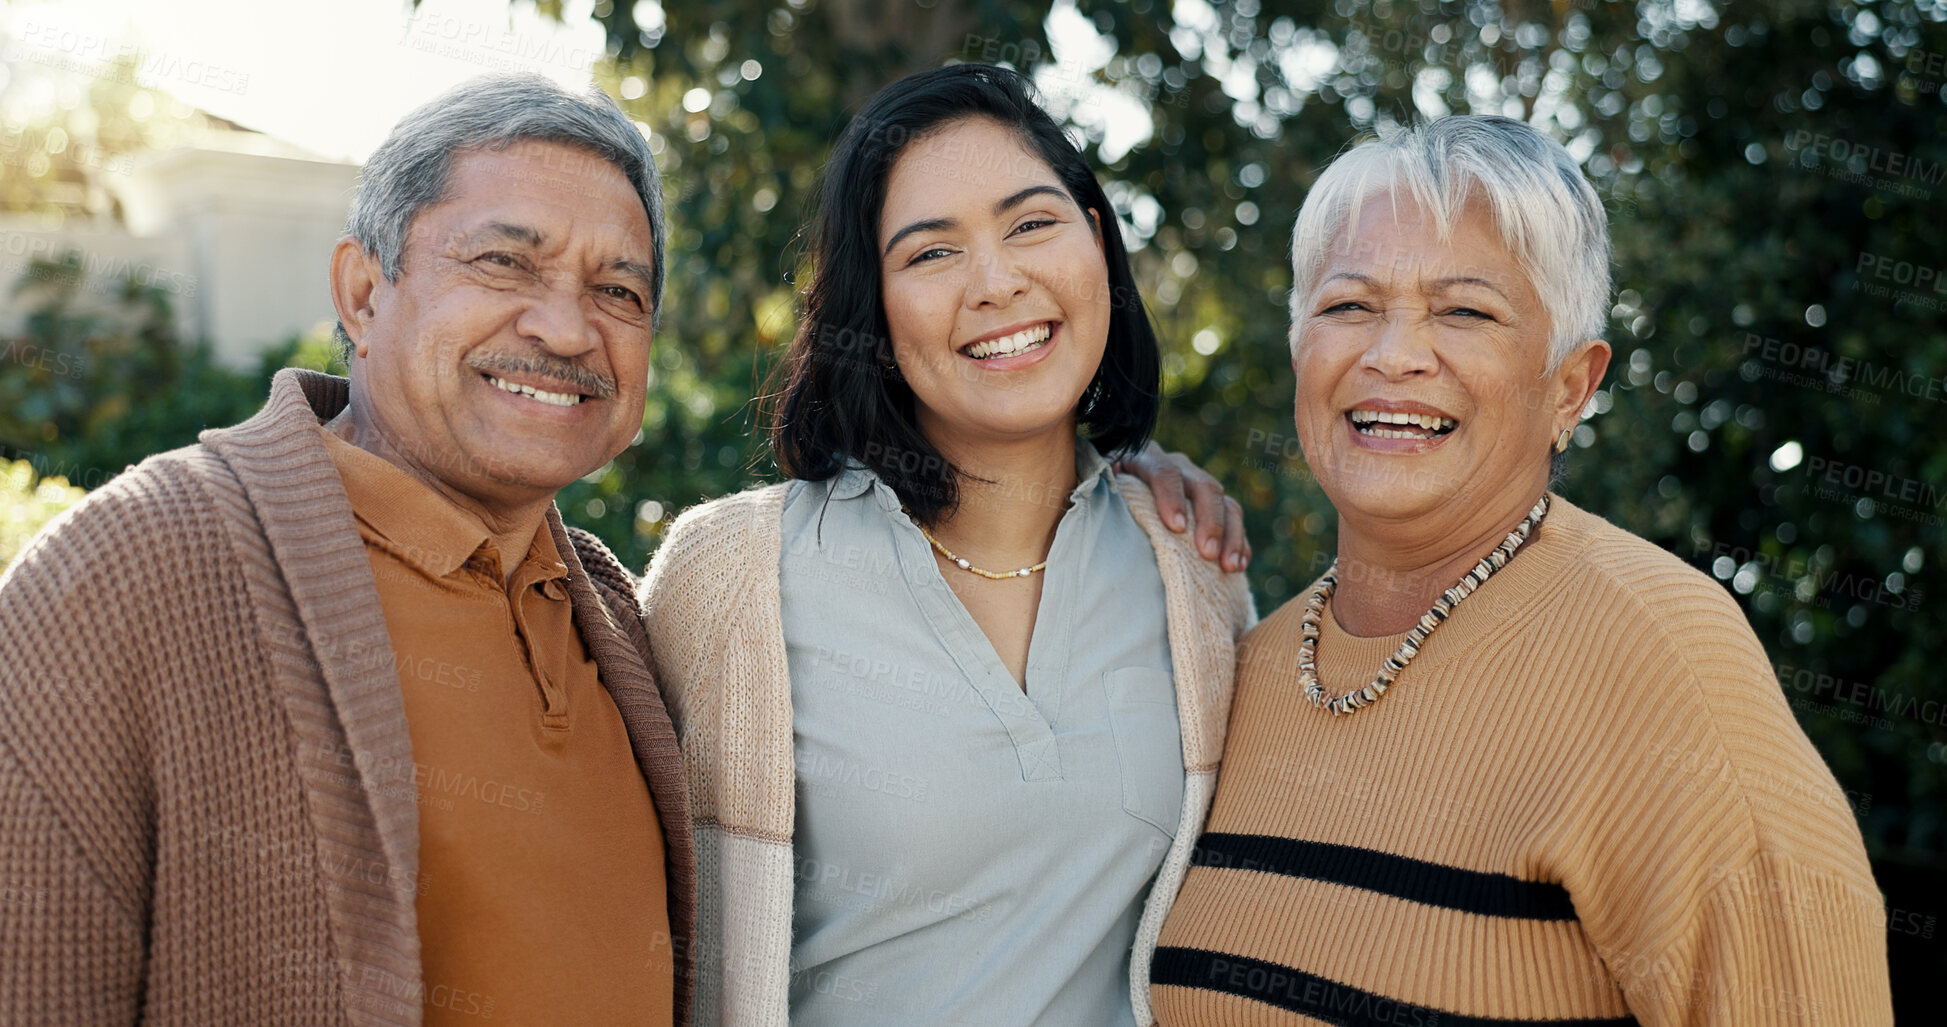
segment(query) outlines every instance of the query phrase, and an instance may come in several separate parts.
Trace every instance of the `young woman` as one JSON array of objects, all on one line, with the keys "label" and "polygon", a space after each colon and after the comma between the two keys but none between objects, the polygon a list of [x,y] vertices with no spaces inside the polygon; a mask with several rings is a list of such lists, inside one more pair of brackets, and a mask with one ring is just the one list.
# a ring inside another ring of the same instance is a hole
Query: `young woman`
[{"label": "young woman", "polygon": [[1090,168],[1011,70],[965,64],[907,77],[873,99],[837,144],[813,227],[815,267],[771,431],[775,457],[793,481],[704,504],[675,523],[642,585],[646,623],[690,775],[699,869],[697,1024],[1147,1024],[1148,958],[1212,795],[1239,635],[1255,618],[1241,573],[1227,573],[1162,524],[1147,488],[1111,473],[1107,459],[1142,446],[1158,412],[1158,351],[1107,201]]}]

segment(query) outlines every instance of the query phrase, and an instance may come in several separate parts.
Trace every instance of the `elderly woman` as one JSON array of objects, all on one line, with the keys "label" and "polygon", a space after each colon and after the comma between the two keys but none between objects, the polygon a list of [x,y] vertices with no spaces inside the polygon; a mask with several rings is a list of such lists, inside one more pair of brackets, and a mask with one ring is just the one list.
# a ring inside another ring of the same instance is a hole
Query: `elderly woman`
[{"label": "elderly woman", "polygon": [[1667,553],[1548,492],[1553,470],[1611,358],[1602,339],[1611,255],[1600,201],[1563,148],[1516,120],[1453,116],[1352,149],[1319,178],[1295,224],[1292,337],[1297,429],[1307,460],[1339,513],[1339,561],[1312,588],[1263,622],[1244,642],[1215,807],[1154,954],[1151,1000],[1164,1027],[1277,1024],[1891,1022],[1881,904],[1847,800],[1789,713],[1758,640],[1723,590]]}]

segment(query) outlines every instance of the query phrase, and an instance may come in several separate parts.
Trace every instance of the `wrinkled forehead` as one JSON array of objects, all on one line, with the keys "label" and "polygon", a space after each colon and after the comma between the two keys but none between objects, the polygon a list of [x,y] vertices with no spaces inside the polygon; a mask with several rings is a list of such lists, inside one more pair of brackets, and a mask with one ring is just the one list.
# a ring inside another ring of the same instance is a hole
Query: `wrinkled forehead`
[{"label": "wrinkled forehead", "polygon": [[595,151],[582,146],[546,140],[521,140],[502,147],[475,147],[454,154],[447,199],[465,188],[477,199],[490,200],[501,197],[550,200],[565,208],[582,202],[601,207],[616,225],[648,224],[648,213],[641,196],[622,168]]},{"label": "wrinkled forehead", "polygon": [[524,141],[502,148],[475,148],[455,155],[445,197],[414,220],[413,236],[429,229],[438,232],[437,244],[460,244],[490,239],[532,249],[558,249],[573,245],[593,245],[604,249],[633,251],[619,256],[645,263],[652,259],[653,243],[650,223],[641,198],[620,168],[589,149],[551,142]]}]

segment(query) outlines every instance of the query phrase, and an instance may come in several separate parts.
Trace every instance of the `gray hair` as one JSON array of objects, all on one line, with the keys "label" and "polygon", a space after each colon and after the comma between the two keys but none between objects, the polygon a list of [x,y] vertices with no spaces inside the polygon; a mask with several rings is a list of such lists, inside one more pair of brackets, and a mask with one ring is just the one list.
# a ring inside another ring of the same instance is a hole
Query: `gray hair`
[{"label": "gray hair", "polygon": [[1557,367],[1582,341],[1602,338],[1607,321],[1611,283],[1611,246],[1602,201],[1565,148],[1522,121],[1499,116],[1452,115],[1416,127],[1394,128],[1343,153],[1315,182],[1296,219],[1292,241],[1294,279],[1291,300],[1294,346],[1302,314],[1308,309],[1330,248],[1347,246],[1348,222],[1366,198],[1381,191],[1404,190],[1432,216],[1443,242],[1448,238],[1469,197],[1485,196],[1502,237],[1534,286],[1550,322],[1549,368]]},{"label": "gray hair", "polygon": [[[446,198],[454,154],[476,149],[503,149],[525,140],[556,142],[585,149],[614,165],[626,177],[641,200],[650,224],[653,254],[650,306],[659,318],[664,280],[665,221],[659,175],[645,136],[608,96],[594,88],[579,97],[538,75],[494,75],[466,82],[407,114],[365,163],[347,220],[346,233],[378,260],[387,282],[398,281],[408,229],[420,212]],[[350,341],[340,323],[334,335],[348,354]]]}]

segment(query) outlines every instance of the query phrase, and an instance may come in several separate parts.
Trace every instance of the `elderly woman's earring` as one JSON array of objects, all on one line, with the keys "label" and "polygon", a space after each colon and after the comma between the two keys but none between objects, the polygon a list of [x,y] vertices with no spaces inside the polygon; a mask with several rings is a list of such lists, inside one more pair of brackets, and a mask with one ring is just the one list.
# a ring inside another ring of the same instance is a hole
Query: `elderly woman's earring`
[{"label": "elderly woman's earring", "polygon": [[1570,441],[1572,437],[1574,428],[1564,428],[1555,441],[1553,448],[1556,453],[1564,453],[1568,447]]}]

